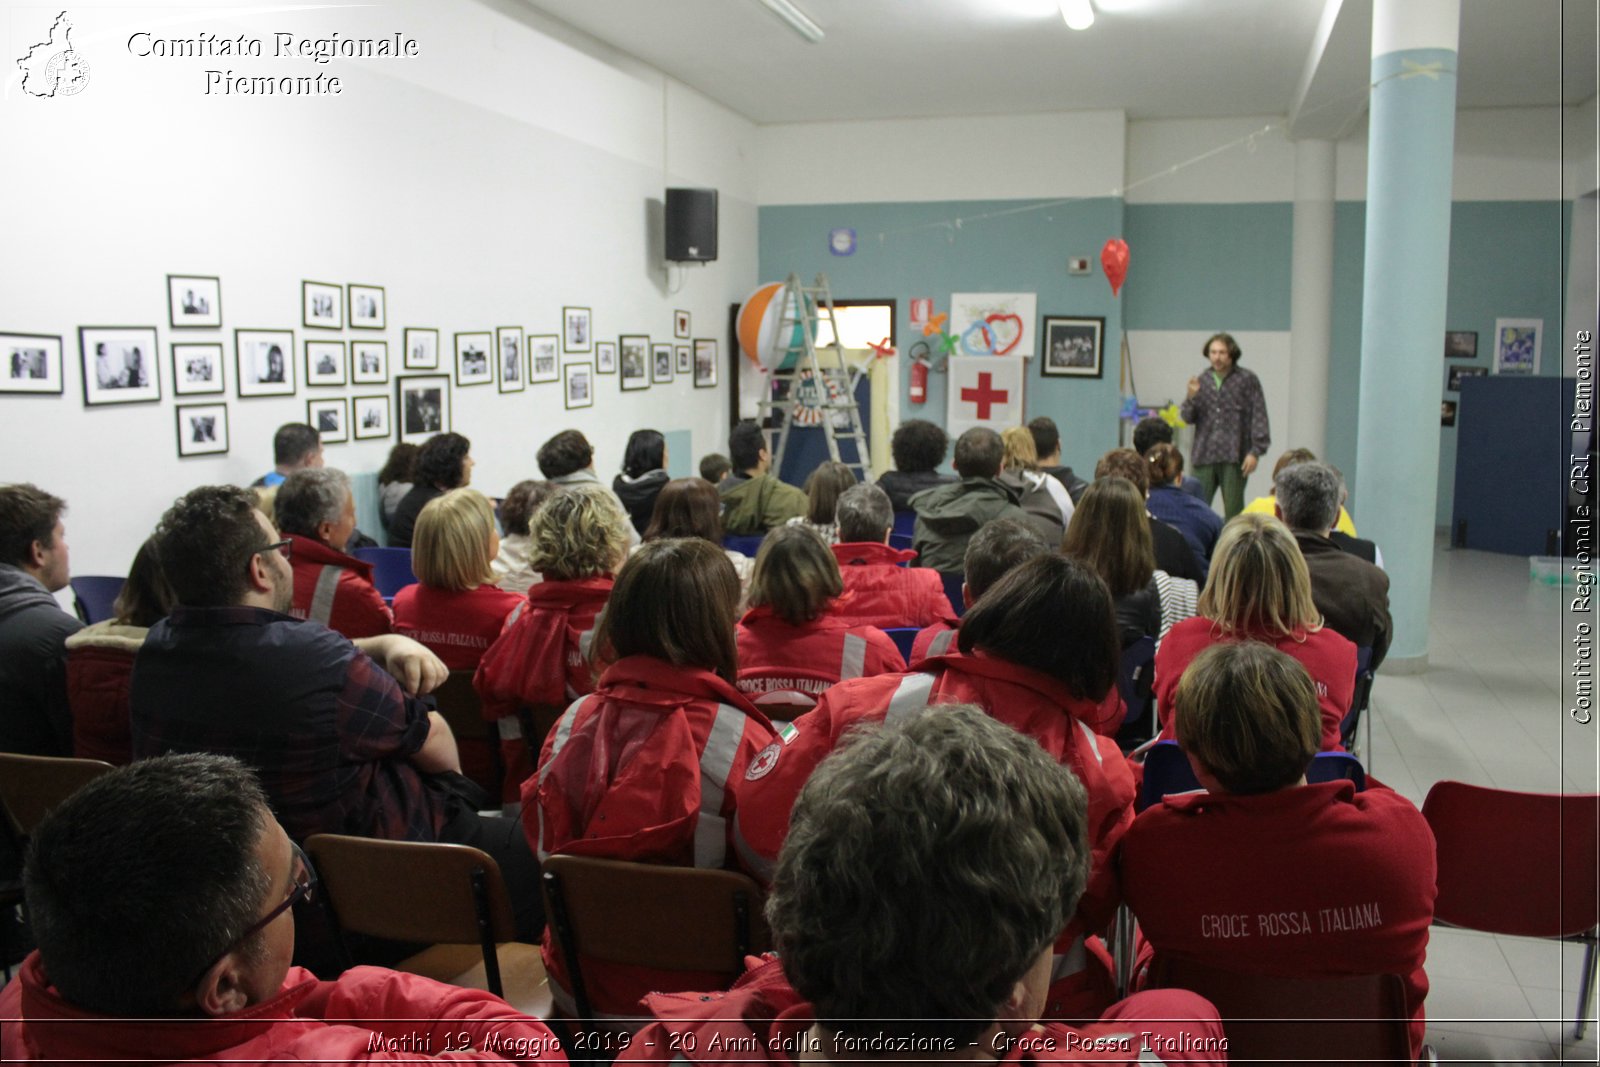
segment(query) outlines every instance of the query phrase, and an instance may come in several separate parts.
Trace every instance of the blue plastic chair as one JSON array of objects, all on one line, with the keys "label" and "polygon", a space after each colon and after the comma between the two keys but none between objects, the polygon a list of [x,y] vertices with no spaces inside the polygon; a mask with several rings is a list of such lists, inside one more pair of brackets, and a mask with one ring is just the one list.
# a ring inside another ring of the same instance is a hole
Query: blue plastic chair
[{"label": "blue plastic chair", "polygon": [[79,615],[86,624],[98,623],[114,617],[114,603],[125,582],[125,577],[88,575],[70,577],[69,583],[76,599]]},{"label": "blue plastic chair", "polygon": [[939,572],[947,595],[957,618],[962,617],[967,609],[963,596],[964,574]]},{"label": "blue plastic chair", "polygon": [[[1124,727],[1135,726],[1150,715],[1153,705],[1153,664],[1156,648],[1154,638],[1145,635],[1123,650],[1117,680],[1118,689],[1125,706]],[[1144,736],[1153,736],[1154,724],[1152,720]]]},{"label": "blue plastic chair", "polygon": [[914,526],[916,518],[916,512],[911,510],[896,510],[894,514],[893,524],[891,530],[891,535],[899,535],[907,538],[907,548],[914,531]]},{"label": "blue plastic chair", "polygon": [[903,627],[899,628],[888,628],[883,631],[893,640],[908,665],[911,660],[913,644],[917,635],[920,631],[915,627]]},{"label": "blue plastic chair", "polygon": [[722,542],[724,548],[737,551],[749,557],[753,558],[757,555],[764,540],[764,534],[752,535],[730,535],[724,535]]},{"label": "blue plastic chair", "polygon": [[[1141,811],[1168,795],[1195,791],[1204,789],[1195,776],[1186,756],[1175,741],[1163,740],[1155,743],[1146,751],[1142,784],[1135,810]],[[1367,788],[1364,770],[1356,758],[1345,752],[1318,752],[1307,767],[1307,782],[1311,784],[1340,780],[1349,780],[1355,783],[1358,792]]]},{"label": "blue plastic chair", "polygon": [[1363,713],[1368,707],[1376,673],[1371,666],[1373,651],[1370,646],[1359,646],[1357,668],[1351,705],[1341,722],[1341,742],[1346,749],[1351,749]]},{"label": "blue plastic chair", "polygon": [[376,547],[356,549],[353,554],[356,558],[373,565],[373,584],[385,599],[392,599],[401,588],[417,582],[411,563],[412,555],[409,548]]},{"label": "blue plastic chair", "polygon": [[902,534],[895,532],[890,532],[888,542],[891,547],[902,550],[912,549],[913,545],[913,540],[910,535]]},{"label": "blue plastic chair", "polygon": [[1357,792],[1366,790],[1366,776],[1363,766],[1355,756],[1345,752],[1318,752],[1307,768],[1307,784],[1343,780],[1349,780],[1355,783]]}]

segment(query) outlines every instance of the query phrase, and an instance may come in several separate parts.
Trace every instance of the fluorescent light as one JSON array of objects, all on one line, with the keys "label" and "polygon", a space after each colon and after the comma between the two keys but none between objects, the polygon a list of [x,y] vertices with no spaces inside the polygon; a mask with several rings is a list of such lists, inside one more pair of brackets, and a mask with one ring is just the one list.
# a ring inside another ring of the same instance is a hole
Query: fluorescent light
[{"label": "fluorescent light", "polygon": [[1091,0],[1059,0],[1059,5],[1062,17],[1069,28],[1075,30],[1085,30],[1094,24],[1095,16]]},{"label": "fluorescent light", "polygon": [[757,0],[809,43],[819,43],[825,34],[822,28],[789,0]]}]

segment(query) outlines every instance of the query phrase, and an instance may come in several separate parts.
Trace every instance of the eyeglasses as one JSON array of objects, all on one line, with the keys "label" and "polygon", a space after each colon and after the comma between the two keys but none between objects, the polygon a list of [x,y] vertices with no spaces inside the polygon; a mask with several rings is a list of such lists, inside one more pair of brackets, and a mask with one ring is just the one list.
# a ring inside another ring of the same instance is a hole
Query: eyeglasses
[{"label": "eyeglasses", "polygon": [[292,559],[292,539],[284,539],[257,549],[253,554],[258,554],[270,552],[276,550],[282,553],[285,559]]},{"label": "eyeglasses", "polygon": [[[266,914],[248,927],[205,967],[196,978],[196,982],[229,953],[262,930],[299,902],[313,900],[318,881],[314,867],[299,845],[291,841],[290,846],[300,871],[286,898]],[[267,548],[279,547],[275,545]]]}]

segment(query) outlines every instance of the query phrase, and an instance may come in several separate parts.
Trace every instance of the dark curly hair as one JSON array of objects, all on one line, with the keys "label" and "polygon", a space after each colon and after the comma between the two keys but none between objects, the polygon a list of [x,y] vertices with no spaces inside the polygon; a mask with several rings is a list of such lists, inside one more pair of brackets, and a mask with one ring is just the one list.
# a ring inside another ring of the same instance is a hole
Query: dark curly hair
[{"label": "dark curly hair", "polygon": [[464,483],[465,460],[471,448],[470,440],[462,434],[446,432],[433,436],[424,443],[417,457],[415,469],[415,478],[418,483],[447,490],[459,487]]},{"label": "dark curly hair", "polygon": [[948,436],[943,428],[929,421],[920,419],[905,420],[895,431],[891,440],[891,453],[896,469],[906,473],[914,473],[935,470],[945,459],[949,445]]}]

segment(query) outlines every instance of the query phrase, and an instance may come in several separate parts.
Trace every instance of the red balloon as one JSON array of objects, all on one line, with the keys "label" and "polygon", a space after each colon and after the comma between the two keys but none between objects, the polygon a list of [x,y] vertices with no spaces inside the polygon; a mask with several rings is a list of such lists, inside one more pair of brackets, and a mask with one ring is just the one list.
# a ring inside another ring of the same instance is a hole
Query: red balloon
[{"label": "red balloon", "polygon": [[1129,260],[1129,249],[1127,243],[1118,237],[1107,240],[1101,251],[1101,261],[1104,271],[1112,289],[1113,295],[1117,295],[1126,277]]}]

